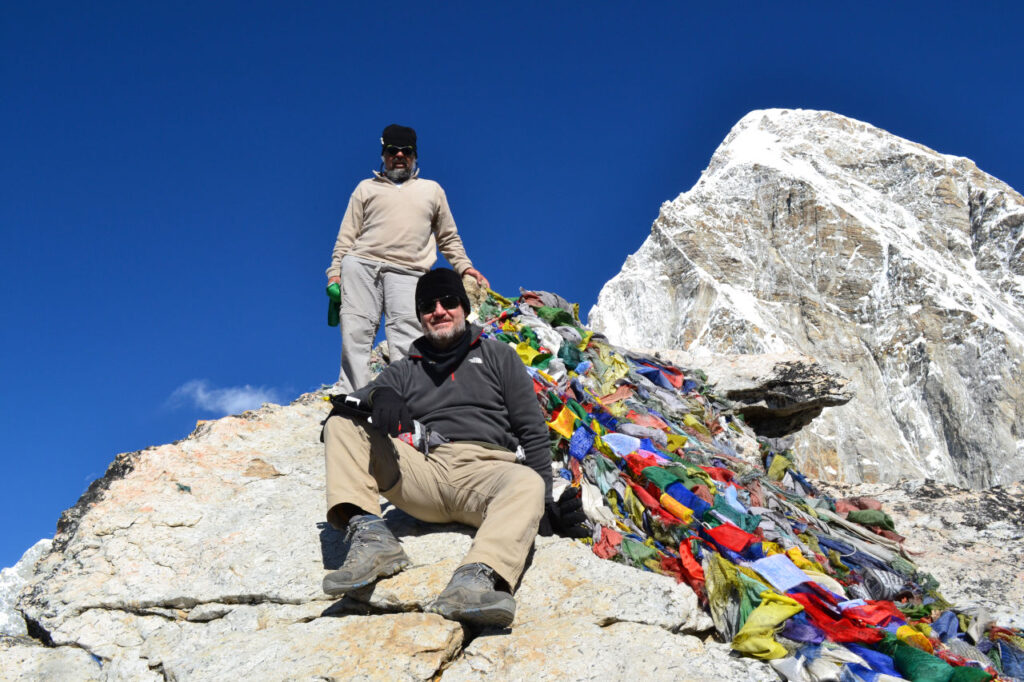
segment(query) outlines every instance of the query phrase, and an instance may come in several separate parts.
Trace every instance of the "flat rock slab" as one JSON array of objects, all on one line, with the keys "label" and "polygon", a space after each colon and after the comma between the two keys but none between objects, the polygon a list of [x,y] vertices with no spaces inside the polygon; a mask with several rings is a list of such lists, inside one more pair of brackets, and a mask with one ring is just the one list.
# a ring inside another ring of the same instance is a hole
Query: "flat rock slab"
[{"label": "flat rock slab", "polygon": [[601,559],[584,546],[567,540],[555,538],[538,538],[533,564],[524,576],[516,597],[519,607],[514,625],[544,623],[556,618],[572,617],[578,621],[602,625],[612,622],[628,621],[655,626],[674,631],[702,632],[713,627],[710,617],[700,609],[695,593],[687,586],[671,578]]},{"label": "flat rock slab", "polygon": [[556,618],[515,628],[508,634],[478,636],[467,648],[461,658],[445,671],[441,679],[445,681],[505,679],[516,680],[611,680],[638,679],[655,681],[694,682],[734,680],[740,682],[777,681],[780,677],[764,662],[732,656],[727,645],[705,642],[691,635],[675,634],[659,627],[627,622],[612,623],[604,627],[576,618]]},{"label": "flat rock slab", "polygon": [[315,679],[360,680],[431,680],[438,671],[460,648],[463,640],[463,630],[460,625],[430,614],[409,613],[403,614],[338,618],[320,618],[314,621],[252,632],[230,632],[197,650],[163,659],[163,669],[167,679],[193,681]]},{"label": "flat rock slab", "polygon": [[103,678],[100,663],[87,652],[81,649],[63,647],[51,648],[13,638],[0,640],[0,678],[6,682],[38,682],[42,680],[49,680],[65,682],[98,682]]}]

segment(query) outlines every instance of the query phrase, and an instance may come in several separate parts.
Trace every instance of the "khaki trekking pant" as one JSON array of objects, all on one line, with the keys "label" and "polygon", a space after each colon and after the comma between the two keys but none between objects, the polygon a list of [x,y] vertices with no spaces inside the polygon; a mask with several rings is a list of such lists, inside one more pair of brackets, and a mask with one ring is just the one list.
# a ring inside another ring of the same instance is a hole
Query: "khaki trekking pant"
[{"label": "khaki trekking pant", "polygon": [[372,514],[380,515],[379,495],[383,496],[400,509],[422,521],[438,523],[458,522],[478,528],[471,547],[461,565],[479,562],[489,565],[514,588],[522,573],[543,513],[544,484],[540,476],[530,468],[515,462],[515,454],[489,444],[462,441],[445,444],[433,449],[428,457],[400,440],[387,437],[361,422],[334,415],[325,424],[327,520],[336,528],[343,528],[346,522],[337,506],[348,502]]},{"label": "khaki trekking pant", "polygon": [[385,319],[385,332],[389,347],[390,361],[394,362],[406,356],[413,341],[423,333],[415,309],[415,288],[421,272],[386,263],[347,255],[342,259],[341,281],[340,327],[342,339],[341,366],[339,381],[344,392],[349,393],[367,384],[370,377],[368,366],[369,355],[383,312]]}]

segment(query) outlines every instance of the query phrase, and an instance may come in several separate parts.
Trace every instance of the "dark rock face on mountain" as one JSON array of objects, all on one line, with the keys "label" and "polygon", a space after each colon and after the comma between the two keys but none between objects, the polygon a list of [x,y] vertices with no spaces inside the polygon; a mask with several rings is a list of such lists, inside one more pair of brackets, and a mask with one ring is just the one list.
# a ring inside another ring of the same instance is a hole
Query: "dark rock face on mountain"
[{"label": "dark rock face on mountain", "polygon": [[825,413],[796,439],[802,469],[821,478],[850,481],[890,481],[925,477],[979,488],[1024,478],[1024,197],[979,169],[968,159],[943,155],[864,123],[824,111],[770,110],[752,112],[734,126],[694,188],[663,206],[647,240],[604,287],[588,322],[615,343],[629,347],[674,348],[696,353],[765,353],[796,349],[851,380],[854,401]]},{"label": "dark rock face on mountain", "polygon": [[848,389],[848,381],[807,356],[793,351],[758,355],[725,355],[700,359],[685,351],[663,350],[654,354],[680,367],[706,367],[709,382],[717,396],[734,404],[732,411],[740,415],[759,437],[777,438],[798,432],[820,415],[826,407],[834,407],[848,403],[854,395]]}]

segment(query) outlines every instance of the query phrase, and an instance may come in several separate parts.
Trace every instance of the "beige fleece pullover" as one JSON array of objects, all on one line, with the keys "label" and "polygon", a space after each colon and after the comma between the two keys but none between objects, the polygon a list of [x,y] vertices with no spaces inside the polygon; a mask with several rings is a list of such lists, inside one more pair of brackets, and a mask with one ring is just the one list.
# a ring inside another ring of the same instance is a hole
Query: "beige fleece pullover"
[{"label": "beige fleece pullover", "polygon": [[436,261],[436,251],[438,247],[457,273],[463,274],[472,265],[459,236],[444,192],[438,183],[415,176],[398,186],[376,171],[373,177],[359,183],[352,195],[340,226],[330,266],[326,271],[328,278],[340,276],[342,258],[347,254],[366,259],[386,262],[424,272],[428,271]]}]

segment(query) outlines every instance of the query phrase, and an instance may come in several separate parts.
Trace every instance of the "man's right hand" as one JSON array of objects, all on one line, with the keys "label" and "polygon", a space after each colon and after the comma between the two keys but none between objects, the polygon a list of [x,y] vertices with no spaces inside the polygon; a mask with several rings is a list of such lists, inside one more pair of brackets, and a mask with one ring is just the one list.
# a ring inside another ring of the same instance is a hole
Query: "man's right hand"
[{"label": "man's right hand", "polygon": [[587,516],[583,510],[580,489],[570,486],[565,489],[558,500],[546,503],[545,512],[539,525],[538,534],[544,536],[549,536],[553,534],[568,538],[584,538],[591,537],[592,533],[586,524]]},{"label": "man's right hand", "polygon": [[374,390],[370,398],[372,414],[371,424],[378,430],[388,436],[395,437],[400,433],[413,430],[413,418],[403,398],[393,389],[389,387],[381,387]]},{"label": "man's right hand", "polygon": [[339,285],[341,281],[340,276],[335,276],[328,279],[328,285],[332,283],[339,283]]}]

